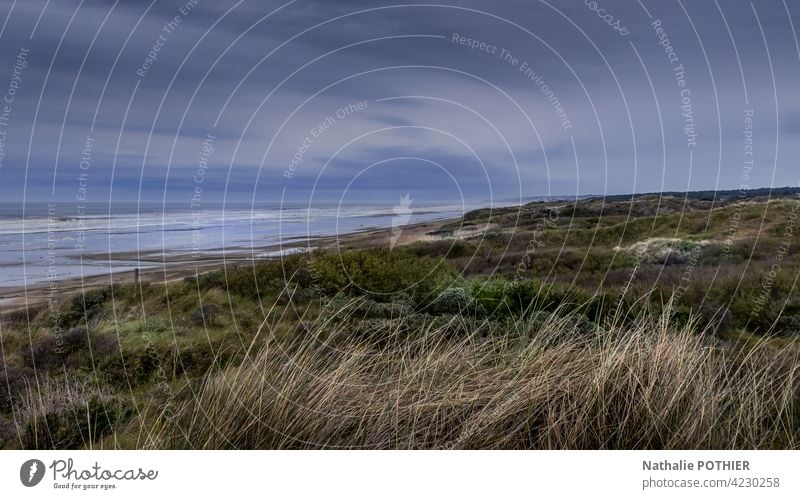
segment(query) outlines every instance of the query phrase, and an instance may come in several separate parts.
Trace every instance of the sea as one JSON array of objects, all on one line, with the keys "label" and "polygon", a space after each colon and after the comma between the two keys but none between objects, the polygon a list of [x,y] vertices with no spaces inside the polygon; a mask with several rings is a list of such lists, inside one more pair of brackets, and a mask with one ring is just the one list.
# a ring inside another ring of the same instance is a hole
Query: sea
[{"label": "sea", "polygon": [[158,258],[189,260],[227,252],[250,253],[254,259],[279,256],[297,249],[265,251],[265,247],[278,247],[287,243],[307,242],[306,247],[313,247],[314,238],[374,229],[415,223],[456,217],[486,204],[411,206],[398,211],[396,206],[372,205],[350,206],[253,206],[238,205],[192,210],[183,205],[122,203],[75,205],[43,202],[24,206],[0,203],[0,287],[17,286],[114,273],[139,268],[159,267]]}]

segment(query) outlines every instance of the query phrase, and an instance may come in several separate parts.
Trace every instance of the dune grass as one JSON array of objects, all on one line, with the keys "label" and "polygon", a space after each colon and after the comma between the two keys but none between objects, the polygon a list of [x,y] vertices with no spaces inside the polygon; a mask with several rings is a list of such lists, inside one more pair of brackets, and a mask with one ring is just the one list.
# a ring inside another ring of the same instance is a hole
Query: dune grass
[{"label": "dune grass", "polygon": [[364,322],[354,315],[355,301],[307,326],[302,339],[283,341],[271,337],[267,320],[259,332],[266,341],[241,364],[217,371],[175,397],[168,414],[151,411],[117,430],[137,438],[125,445],[143,448],[256,449],[360,448],[375,449],[702,449],[798,448],[800,444],[800,361],[796,347],[777,348],[764,338],[749,345],[716,339],[695,330],[692,324],[676,330],[667,318],[643,315],[632,325],[577,331],[574,312],[559,309],[542,320],[528,319],[478,325],[458,315],[443,323],[427,319],[408,328],[409,316],[387,320],[380,336],[364,336]]}]

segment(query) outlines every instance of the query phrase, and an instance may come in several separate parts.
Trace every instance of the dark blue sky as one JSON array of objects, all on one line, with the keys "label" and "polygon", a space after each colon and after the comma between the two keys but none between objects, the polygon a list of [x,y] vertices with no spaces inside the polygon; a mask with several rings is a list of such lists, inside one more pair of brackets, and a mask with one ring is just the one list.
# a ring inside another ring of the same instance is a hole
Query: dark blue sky
[{"label": "dark blue sky", "polygon": [[800,52],[794,26],[800,27],[800,6],[782,1],[647,0],[454,2],[444,5],[382,1],[171,1],[0,1],[0,92],[7,108],[0,107],[2,201],[75,203],[76,195],[89,202],[130,201],[185,203],[241,202],[314,201],[338,202],[393,201],[406,192],[419,203],[545,195],[615,193],[797,185],[800,123]]}]

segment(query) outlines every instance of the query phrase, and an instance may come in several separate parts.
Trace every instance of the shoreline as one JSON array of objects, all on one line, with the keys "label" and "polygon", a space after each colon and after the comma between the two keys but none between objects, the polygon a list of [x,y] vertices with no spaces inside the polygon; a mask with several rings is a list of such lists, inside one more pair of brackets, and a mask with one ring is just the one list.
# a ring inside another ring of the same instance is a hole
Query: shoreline
[{"label": "shoreline", "polygon": [[[129,251],[113,253],[98,253],[84,256],[86,260],[105,261],[125,260],[138,262],[147,268],[140,268],[140,280],[151,284],[173,282],[192,275],[222,268],[227,265],[252,264],[283,258],[280,253],[306,250],[340,248],[344,250],[373,248],[388,245],[392,232],[392,227],[366,229],[339,235],[320,236],[250,249],[238,248],[205,251],[206,255],[195,257],[190,254],[166,255],[162,253]],[[134,282],[134,269],[122,271],[32,283],[28,285],[0,286],[0,320],[5,315],[26,310],[38,310],[48,305],[51,295],[51,286],[55,286],[55,292],[61,299],[84,291],[106,287],[115,284]],[[401,226],[402,231],[396,245],[404,245],[419,241],[439,238],[433,234],[446,225],[462,219],[458,217],[434,220]],[[271,253],[275,255],[258,257]]]}]

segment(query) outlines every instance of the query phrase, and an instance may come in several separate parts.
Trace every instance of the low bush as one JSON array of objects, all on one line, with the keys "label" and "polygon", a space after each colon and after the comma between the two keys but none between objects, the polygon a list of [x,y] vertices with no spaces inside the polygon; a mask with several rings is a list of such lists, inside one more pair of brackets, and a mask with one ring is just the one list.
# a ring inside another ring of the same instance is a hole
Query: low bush
[{"label": "low bush", "polygon": [[469,257],[475,254],[477,249],[475,245],[467,241],[449,239],[451,240],[445,240],[426,242],[409,246],[406,250],[418,256],[426,256],[438,258],[456,258]]},{"label": "low bush", "polygon": [[8,412],[14,403],[24,391],[27,385],[34,378],[34,370],[23,367],[18,367],[0,362],[0,412]]},{"label": "low bush", "polygon": [[433,314],[452,314],[467,313],[473,303],[472,297],[468,295],[464,288],[459,287],[457,288],[449,288],[445,290],[437,296],[426,310]]},{"label": "low bush", "polygon": [[47,331],[43,332],[24,353],[23,360],[26,366],[38,370],[49,371],[64,367],[75,367],[80,361],[79,357],[83,357],[88,352],[89,334],[85,327],[77,327],[62,333]]},{"label": "low bush", "polygon": [[196,326],[211,326],[215,324],[221,310],[219,306],[213,303],[208,303],[197,307],[191,314],[189,319],[191,323]]},{"label": "low bush", "polygon": [[92,289],[77,295],[59,308],[51,318],[51,324],[63,329],[67,329],[82,323],[86,324],[96,317],[103,311],[104,307],[111,295],[111,287]]},{"label": "low bush", "polygon": [[256,298],[268,294],[279,293],[289,281],[295,286],[306,288],[313,286],[313,278],[309,266],[309,258],[305,255],[292,255],[279,260],[269,261],[246,266],[233,266],[220,271],[211,271],[195,276],[186,277],[185,281],[196,285],[201,289],[218,288],[236,295]]},{"label": "low bush", "polygon": [[0,414],[0,449],[11,448],[15,445],[17,438],[17,432],[16,427],[11,420],[7,419]]},{"label": "low bush", "polygon": [[375,250],[352,251],[335,254],[331,253],[316,254],[313,263],[315,281],[324,293],[330,294],[345,293],[353,295],[366,295],[377,301],[385,301],[390,300],[399,293],[407,294],[419,303],[425,303],[433,299],[457,278],[455,272],[445,261],[428,257],[421,257],[404,250],[373,249]]}]

